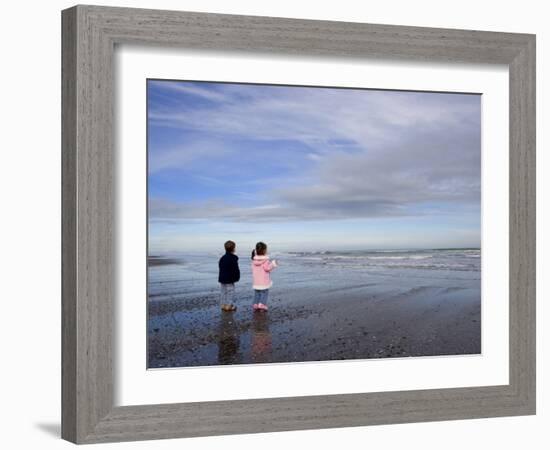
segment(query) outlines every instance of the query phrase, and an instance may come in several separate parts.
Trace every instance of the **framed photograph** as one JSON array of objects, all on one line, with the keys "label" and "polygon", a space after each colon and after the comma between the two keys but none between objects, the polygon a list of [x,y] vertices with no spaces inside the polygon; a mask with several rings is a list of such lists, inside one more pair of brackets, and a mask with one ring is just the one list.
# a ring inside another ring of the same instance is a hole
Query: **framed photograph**
[{"label": "framed photograph", "polygon": [[82,443],[185,437],[535,414],[535,39],[534,35],[89,6],[76,6],[62,12],[63,160],[62,436],[71,442]]}]

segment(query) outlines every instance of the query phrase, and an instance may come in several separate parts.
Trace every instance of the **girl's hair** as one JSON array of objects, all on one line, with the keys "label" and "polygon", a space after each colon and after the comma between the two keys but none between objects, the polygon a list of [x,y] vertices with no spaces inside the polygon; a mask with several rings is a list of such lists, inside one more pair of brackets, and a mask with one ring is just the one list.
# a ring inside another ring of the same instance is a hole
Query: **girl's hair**
[{"label": "girl's hair", "polygon": [[263,242],[258,242],[255,247],[255,248],[252,252],[251,259],[252,259],[257,255],[265,255],[267,249],[267,245]]}]

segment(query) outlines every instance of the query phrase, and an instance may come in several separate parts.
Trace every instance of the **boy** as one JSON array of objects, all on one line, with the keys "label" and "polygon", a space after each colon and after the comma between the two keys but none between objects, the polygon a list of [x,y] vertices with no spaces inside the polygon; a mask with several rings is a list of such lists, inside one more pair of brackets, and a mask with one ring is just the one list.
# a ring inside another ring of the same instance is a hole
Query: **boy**
[{"label": "boy", "polygon": [[222,311],[234,311],[238,308],[234,305],[235,295],[235,285],[233,284],[240,280],[240,272],[238,262],[238,256],[234,254],[236,246],[235,242],[230,240],[224,243],[224,247],[226,252],[219,260],[219,276],[218,280],[221,287],[221,307]]}]

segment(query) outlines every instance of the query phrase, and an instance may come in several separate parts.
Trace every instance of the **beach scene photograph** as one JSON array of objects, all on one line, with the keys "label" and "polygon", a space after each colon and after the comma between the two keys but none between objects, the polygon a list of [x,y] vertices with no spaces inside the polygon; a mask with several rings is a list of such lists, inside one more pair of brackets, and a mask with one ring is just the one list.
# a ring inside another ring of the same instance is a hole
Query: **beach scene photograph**
[{"label": "beach scene photograph", "polygon": [[243,364],[293,363],[384,358],[434,357],[481,354],[481,94],[151,79],[147,79],[147,369],[154,369]]}]

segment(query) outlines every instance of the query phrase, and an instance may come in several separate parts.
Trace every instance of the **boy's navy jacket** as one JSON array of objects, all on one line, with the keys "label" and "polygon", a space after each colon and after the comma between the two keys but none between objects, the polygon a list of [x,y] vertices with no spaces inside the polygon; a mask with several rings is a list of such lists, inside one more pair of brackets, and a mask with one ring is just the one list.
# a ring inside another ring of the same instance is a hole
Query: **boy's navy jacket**
[{"label": "boy's navy jacket", "polygon": [[232,253],[227,252],[219,259],[219,276],[218,280],[220,283],[227,284],[238,282],[240,279],[240,272],[238,264],[238,257]]}]

